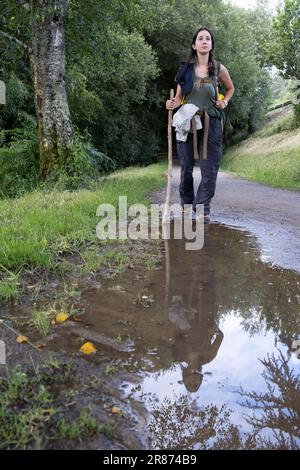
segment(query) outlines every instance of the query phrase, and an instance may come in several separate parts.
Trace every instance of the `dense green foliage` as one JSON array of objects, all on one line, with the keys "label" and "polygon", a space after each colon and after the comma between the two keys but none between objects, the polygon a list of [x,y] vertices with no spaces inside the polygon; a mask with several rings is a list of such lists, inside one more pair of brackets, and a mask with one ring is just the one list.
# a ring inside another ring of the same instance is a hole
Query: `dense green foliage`
[{"label": "dense green foliage", "polygon": [[287,78],[296,78],[300,79],[300,59],[299,55],[300,45],[300,0],[285,0],[285,5],[284,7],[273,20],[273,34],[269,52],[273,64],[277,66]]},{"label": "dense green foliage", "polygon": [[[278,15],[274,18],[272,27],[273,31],[272,38],[269,42],[269,61],[280,69],[282,77],[296,81],[300,81],[300,56],[299,52],[300,48],[300,0],[285,0],[284,8],[278,12]],[[300,126],[300,86],[295,83],[295,87],[293,92],[295,100],[294,112],[297,125]]]}]

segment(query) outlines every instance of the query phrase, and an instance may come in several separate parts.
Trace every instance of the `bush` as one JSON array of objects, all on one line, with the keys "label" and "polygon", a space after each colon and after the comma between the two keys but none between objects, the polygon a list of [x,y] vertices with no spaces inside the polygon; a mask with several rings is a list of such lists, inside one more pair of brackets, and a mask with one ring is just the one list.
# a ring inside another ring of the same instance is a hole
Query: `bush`
[{"label": "bush", "polygon": [[17,76],[15,72],[11,71],[10,73],[5,74],[0,78],[6,82],[6,105],[0,108],[0,126],[7,129],[18,128],[33,127],[36,121],[35,116],[30,113],[34,112],[33,101],[33,97],[30,92],[30,86],[24,80]]},{"label": "bush", "polygon": [[112,159],[92,146],[84,137],[76,136],[75,141],[68,157],[63,166],[56,167],[49,176],[47,180],[44,184],[44,189],[71,190],[76,190],[82,188],[88,189],[92,187],[93,182],[103,175],[111,172],[115,170],[116,166]]},{"label": "bush", "polygon": [[0,197],[17,197],[35,188],[38,184],[38,138],[37,133],[33,128],[27,129],[16,129],[8,131],[1,131],[0,146]]},{"label": "bush", "polygon": [[18,197],[38,187],[44,187],[46,190],[55,188],[60,189],[76,190],[80,188],[90,188],[93,182],[103,175],[111,172],[116,169],[116,165],[112,159],[92,146],[87,139],[79,136],[75,137],[75,142],[71,150],[69,157],[63,167],[56,167],[44,184],[39,178],[38,137],[35,129],[15,129],[0,132],[0,198],[13,197]]},{"label": "bush", "polygon": [[249,136],[249,130],[245,128],[243,129],[237,129],[228,137],[227,141],[227,145],[235,145],[248,138]]},{"label": "bush", "polygon": [[296,124],[295,117],[292,112],[290,114],[272,122],[270,125],[260,131],[259,135],[264,136],[270,136],[285,131],[291,131],[297,128]]}]

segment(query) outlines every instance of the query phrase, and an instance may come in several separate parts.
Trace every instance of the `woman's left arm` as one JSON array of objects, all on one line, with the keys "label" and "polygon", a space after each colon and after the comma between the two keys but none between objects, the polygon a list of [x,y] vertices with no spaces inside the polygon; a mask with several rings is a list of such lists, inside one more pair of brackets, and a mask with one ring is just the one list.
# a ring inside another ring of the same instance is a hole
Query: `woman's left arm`
[{"label": "woman's left arm", "polygon": [[224,109],[228,104],[234,93],[235,89],[227,68],[223,65],[221,63],[220,68],[220,81],[224,84],[226,89],[226,93],[224,99],[225,100],[218,100],[216,103],[216,107],[220,109]]}]

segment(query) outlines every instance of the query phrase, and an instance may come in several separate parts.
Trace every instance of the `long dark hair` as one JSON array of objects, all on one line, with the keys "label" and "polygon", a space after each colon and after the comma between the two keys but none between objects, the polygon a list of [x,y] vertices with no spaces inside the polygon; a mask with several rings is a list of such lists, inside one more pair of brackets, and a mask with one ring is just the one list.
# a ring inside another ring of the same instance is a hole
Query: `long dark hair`
[{"label": "long dark hair", "polygon": [[208,67],[209,75],[213,77],[215,70],[215,66],[213,58],[213,53],[215,45],[215,43],[214,38],[212,33],[209,29],[205,27],[200,27],[195,33],[192,40],[190,53],[187,62],[190,63],[197,58],[197,53],[195,49],[193,49],[193,44],[194,46],[198,35],[200,31],[206,31],[210,34],[212,42],[212,48],[210,52],[209,51]]}]

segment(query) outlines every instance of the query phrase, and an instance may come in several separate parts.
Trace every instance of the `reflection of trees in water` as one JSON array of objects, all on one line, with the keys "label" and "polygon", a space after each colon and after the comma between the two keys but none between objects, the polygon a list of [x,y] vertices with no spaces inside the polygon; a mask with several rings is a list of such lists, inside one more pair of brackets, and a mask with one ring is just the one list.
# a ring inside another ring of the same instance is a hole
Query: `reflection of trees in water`
[{"label": "reflection of trees in water", "polygon": [[291,270],[286,270],[261,261],[261,253],[255,238],[245,232],[221,226],[212,225],[206,235],[206,242],[204,248],[196,255],[198,268],[197,276],[200,284],[202,275],[211,265],[212,259],[215,272],[215,295],[220,307],[218,314],[219,319],[234,311],[243,318],[243,327],[249,334],[256,334],[262,332],[262,330],[273,331],[278,334],[278,339],[289,346],[300,328],[299,306],[300,292],[300,274]]},{"label": "reflection of trees in water", "polygon": [[162,404],[153,411],[153,419],[149,426],[149,430],[152,436],[151,441],[151,447],[155,449],[207,449],[212,448],[210,441],[214,438],[217,448],[240,448],[240,438],[238,428],[230,423],[230,416],[231,412],[226,409],[225,404],[221,408],[211,405],[198,409],[190,403],[189,397],[181,395],[175,403],[168,398],[164,399]]},{"label": "reflection of trees in water", "polygon": [[239,316],[243,318],[243,326],[246,331],[252,335],[262,332],[263,330],[278,333],[279,339],[288,346],[300,328],[299,307],[299,300],[297,294],[297,285],[296,278],[293,282],[293,277],[300,279],[293,273],[285,272],[284,277],[279,269],[277,273],[269,267],[263,266],[256,266],[255,271],[256,275],[256,279],[242,279],[236,289],[236,296],[241,299],[233,302],[227,307],[238,311]]},{"label": "reflection of trees in water", "polygon": [[284,275],[281,270],[273,269],[266,266],[257,266],[256,271],[257,280],[242,282],[239,287],[241,302],[232,303],[230,307],[237,310],[239,315],[243,318],[242,327],[251,335],[259,333],[263,331],[272,331],[278,334],[278,339],[283,343],[289,346],[300,329],[299,304],[299,276],[292,272],[285,271]]},{"label": "reflection of trees in water", "polygon": [[261,361],[265,368],[263,375],[267,385],[267,393],[247,392],[241,390],[240,394],[246,399],[243,405],[250,409],[263,412],[259,417],[254,414],[247,418],[247,422],[252,425],[257,432],[259,432],[267,428],[272,430],[273,436],[273,443],[269,440],[262,439],[262,443],[263,447],[272,448],[272,447],[284,449],[299,449],[300,437],[300,376],[295,374],[294,370],[289,367],[287,358],[279,351],[279,357],[275,358],[274,354]]},{"label": "reflection of trees in water", "polygon": [[[231,423],[232,411],[224,405],[220,408],[211,404],[199,409],[196,405],[195,401],[191,402],[189,396],[181,396],[174,402],[167,398],[159,405],[154,407],[153,418],[149,426],[151,438],[151,447],[155,449],[289,449],[300,449],[300,385],[299,378],[289,366],[286,358],[280,353],[279,357],[269,356],[261,362],[266,367],[263,376],[267,385],[267,393],[247,392],[243,390],[239,392],[245,399],[244,406],[252,410],[259,410],[259,415],[246,416],[246,420],[253,428],[252,432],[242,433],[237,426]],[[272,432],[272,438],[263,436],[266,430]]]},{"label": "reflection of trees in water", "polygon": [[[244,232],[217,225],[207,227],[204,248],[196,252],[185,250],[184,240],[171,240],[168,244],[168,275],[164,309],[165,313],[164,321],[153,334],[153,327],[149,328],[150,341],[158,349],[158,356],[151,358],[152,364],[146,363],[147,370],[168,369],[173,362],[185,362],[189,364],[193,361],[193,365],[187,368],[187,372],[195,370],[201,373],[201,365],[213,360],[215,356],[208,357],[212,336],[221,322],[229,315],[234,315],[239,318],[241,326],[250,336],[268,331],[275,332],[275,341],[279,340],[289,347],[300,330],[299,301],[300,278],[298,273],[261,262],[261,253],[254,237]],[[162,284],[161,273],[155,273],[155,282]],[[141,354],[146,355],[147,342],[140,346]],[[195,390],[196,376],[190,375]],[[161,310],[157,309],[157,315],[161,320]],[[141,338],[145,337],[144,323]],[[200,358],[196,365],[196,352]]]}]

